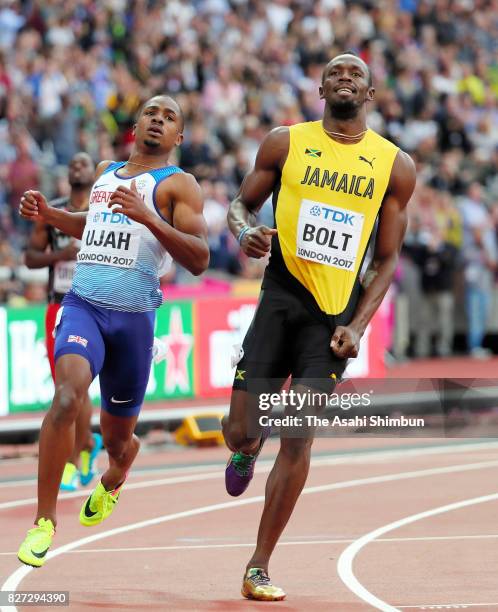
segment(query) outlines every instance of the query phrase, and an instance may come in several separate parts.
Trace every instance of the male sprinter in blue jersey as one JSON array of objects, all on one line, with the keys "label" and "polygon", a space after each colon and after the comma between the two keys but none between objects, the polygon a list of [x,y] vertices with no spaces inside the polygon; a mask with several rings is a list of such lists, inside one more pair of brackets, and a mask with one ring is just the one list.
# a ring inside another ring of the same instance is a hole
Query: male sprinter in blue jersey
[{"label": "male sprinter in blue jersey", "polygon": [[[271,249],[271,258],[265,272],[259,304],[252,324],[245,339],[234,382],[229,417],[224,423],[225,440],[232,453],[226,471],[226,489],[233,497],[242,494],[252,478],[255,461],[268,432],[251,431],[248,422],[252,398],[256,396],[263,380],[266,390],[277,391],[291,374],[294,389],[304,394],[311,388],[331,393],[346,367],[346,358],[357,357],[361,337],[383,298],[393,277],[406,226],[406,207],[415,186],[415,167],[409,156],[367,126],[367,103],[375,97],[369,67],[358,57],[347,52],[336,57],[324,68],[319,95],[326,102],[322,120],[277,128],[267,136],[259,149],[254,168],[244,179],[240,192],[231,204],[228,216],[229,226],[247,256],[261,258]],[[247,598],[272,601],[284,599],[286,592],[271,583],[267,572],[270,557],[302,491],[308,474],[313,432],[301,432],[301,437],[290,437],[282,430],[280,450],[266,484],[265,503],[259,527],[256,548],[246,567],[241,593]],[[257,211],[273,191],[276,230],[263,226],[251,227],[252,214]],[[365,277],[361,280],[360,271],[378,219],[378,225],[373,260]]]},{"label": "male sprinter in blue jersey", "polygon": [[104,161],[99,164],[90,196],[88,213],[70,213],[49,207],[42,194],[34,191],[25,192],[18,211],[25,219],[40,220],[82,241],[71,289],[63,300],[55,342],[56,388],[52,405],[43,422],[39,444],[38,507],[34,525],[19,548],[18,557],[25,564],[38,567],[43,565],[55,531],[57,494],[63,470],[74,444],[74,424],[93,379],[100,374],[102,436],[109,458],[109,466],[96,488],[83,505],[80,514],[80,522],[86,526],[97,525],[109,516],[118,500],[122,485],[139,449],[139,441],[133,432],[144,397],[151,365],[155,311],[163,302],[158,278],[165,273],[173,259],[198,276],[208,267],[209,253],[201,190],[193,176],[168,163],[170,152],[183,141],[183,113],[175,100],[167,96],[156,96],[146,102],[140,112],[135,128],[135,142],[128,161],[119,163]]}]

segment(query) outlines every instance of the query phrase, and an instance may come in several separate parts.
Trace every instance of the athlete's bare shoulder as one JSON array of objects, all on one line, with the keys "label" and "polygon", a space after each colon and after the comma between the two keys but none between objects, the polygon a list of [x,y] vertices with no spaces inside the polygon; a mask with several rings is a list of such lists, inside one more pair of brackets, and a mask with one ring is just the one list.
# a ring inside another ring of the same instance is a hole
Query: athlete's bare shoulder
[{"label": "athlete's bare shoulder", "polygon": [[393,164],[388,188],[389,194],[395,196],[401,201],[407,204],[414,190],[416,182],[416,168],[413,159],[403,150],[399,149]]},{"label": "athlete's bare shoulder", "polygon": [[203,195],[199,184],[193,175],[185,172],[179,172],[170,176],[167,180],[163,180],[158,187],[156,195],[156,204],[162,215],[166,218],[174,217],[176,211],[186,206],[196,212],[202,212],[203,206]]},{"label": "athlete's bare shoulder", "polygon": [[95,180],[96,179],[101,176],[102,173],[107,169],[110,164],[115,163],[111,160],[104,160],[100,162],[99,162],[96,168],[95,176]]},{"label": "athlete's bare shoulder", "polygon": [[290,135],[289,128],[285,126],[280,126],[273,129],[266,135],[259,148],[255,166],[260,168],[264,168],[268,169],[276,167],[282,169],[288,155],[290,140]]},{"label": "athlete's bare shoulder", "polygon": [[158,189],[161,195],[168,195],[171,200],[173,201],[184,198],[190,194],[201,194],[201,189],[196,179],[192,174],[185,172],[177,172],[169,177],[168,180],[163,180]]}]

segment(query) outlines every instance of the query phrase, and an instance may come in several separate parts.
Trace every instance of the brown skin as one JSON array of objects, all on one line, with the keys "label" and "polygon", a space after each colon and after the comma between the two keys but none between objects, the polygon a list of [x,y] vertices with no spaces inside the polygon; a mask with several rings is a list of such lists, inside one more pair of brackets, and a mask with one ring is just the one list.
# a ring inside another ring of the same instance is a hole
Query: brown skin
[{"label": "brown skin", "polygon": [[[156,192],[156,203],[161,213],[174,227],[169,225],[153,212],[149,211],[137,193],[134,180],[130,189],[120,186],[110,198],[110,207],[147,227],[176,260],[194,274],[200,274],[206,269],[209,261],[209,250],[207,244],[207,228],[202,214],[203,204],[200,189],[193,177],[187,174],[177,174],[162,182]],[[74,424],[92,379],[89,363],[80,355],[62,355],[56,365],[56,390],[51,409],[45,417],[40,438],[39,495],[37,518],[44,517],[56,522],[56,504],[59,484],[64,465],[74,443]],[[147,170],[166,166],[172,149],[182,142],[183,119],[177,103],[167,96],[156,96],[144,105],[135,127],[135,143],[127,164],[118,171],[121,176],[132,176]],[[105,446],[109,456],[109,467],[102,477],[102,483],[107,490],[112,490],[122,483],[139,449],[139,440],[133,433],[137,417],[117,417],[101,412],[101,428]],[[25,193],[20,206],[20,214],[27,219],[40,220],[57,227],[66,234],[81,238],[86,220],[86,213],[69,213],[49,208],[42,194],[31,191]],[[97,168],[96,179],[100,176],[110,162],[104,160]]]},{"label": "brown skin", "polygon": [[[364,282],[365,290],[350,324],[336,327],[331,339],[331,349],[339,358],[357,357],[361,337],[383,298],[393,278],[407,222],[406,207],[415,186],[415,169],[413,161],[406,153],[399,151],[394,163],[387,191],[381,209],[374,258],[367,275],[368,282]],[[309,468],[312,439],[282,439],[280,450],[266,485],[265,504],[259,528],[256,548],[246,567],[268,568],[269,560],[281,534],[290,517],[307,477]],[[368,67],[360,59],[350,55],[342,55],[333,59],[325,68],[319,94],[326,101],[323,119],[324,130],[357,137],[347,139],[340,136],[329,136],[345,145],[360,142],[366,127],[366,103],[374,98],[374,89],[370,86]],[[260,146],[253,170],[246,176],[238,194],[230,206],[227,223],[236,238],[273,191],[280,177],[289,149],[289,128],[280,127],[271,131]],[[229,417],[222,423],[226,444],[231,450],[252,454],[259,447],[259,440],[249,439],[246,433],[247,391],[233,390]],[[267,254],[271,245],[271,237],[278,232],[264,226],[252,227],[242,238],[241,249],[249,256],[259,258]]]},{"label": "brown skin", "polygon": [[[54,264],[59,261],[75,261],[79,250],[78,246],[73,243],[68,244],[65,248],[59,251],[52,251],[49,247],[49,237],[48,226],[43,223],[36,223],[30,237],[25,255],[25,262],[28,268],[40,268]],[[71,212],[84,211],[88,209],[88,201],[95,174],[95,168],[91,157],[85,153],[77,153],[70,162],[68,177],[71,190],[68,208]],[[91,451],[93,444],[90,425],[92,410],[91,401],[88,394],[76,419],[75,428],[75,440],[71,454],[67,460],[78,467],[81,450]]]},{"label": "brown skin", "polygon": [[[131,219],[144,224],[167,250],[175,260],[194,274],[199,275],[207,268],[209,261],[209,249],[207,243],[207,227],[202,214],[203,206],[202,193],[194,177],[186,173],[179,173],[162,182],[156,192],[156,204],[162,216],[173,225],[168,224],[152,211],[148,210],[137,193],[133,181],[130,189],[120,185],[109,201],[109,206],[113,211],[124,213]],[[183,141],[183,121],[180,110],[175,101],[166,96],[156,96],[145,104],[135,127],[135,142],[128,163],[118,172],[122,177],[133,176],[144,170],[143,166],[154,169],[166,166],[172,150]],[[20,213],[23,217],[32,220],[42,220],[77,238],[81,238],[86,222],[86,213],[69,213],[49,208],[41,192],[27,191],[21,200]],[[111,162],[103,161],[97,166],[97,179]]]},{"label": "brown skin", "polygon": [[[47,224],[37,223],[34,228],[29,240],[25,256],[25,262],[28,268],[40,268],[52,265],[58,261],[68,261],[75,260],[79,249],[73,244],[69,244],[66,248],[56,252],[49,251],[49,236]],[[72,212],[81,212],[88,210],[88,201],[91,189],[95,176],[95,170],[93,162],[86,153],[78,153],[72,159],[69,166],[68,178],[71,188],[68,210]]]}]

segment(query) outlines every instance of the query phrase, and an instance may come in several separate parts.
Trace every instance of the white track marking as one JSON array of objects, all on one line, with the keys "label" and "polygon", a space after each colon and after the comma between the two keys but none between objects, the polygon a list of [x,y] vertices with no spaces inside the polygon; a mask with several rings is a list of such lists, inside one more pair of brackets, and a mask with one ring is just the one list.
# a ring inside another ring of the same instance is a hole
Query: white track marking
[{"label": "white track marking", "polygon": [[474,607],[493,606],[496,610],[498,607],[498,603],[497,602],[493,603],[472,603],[434,604],[412,605],[401,605],[397,608],[404,609],[434,610],[451,610],[466,609]]},{"label": "white track marking", "polygon": [[[71,550],[67,554],[88,554],[136,552],[183,551],[200,549],[207,550],[211,549],[250,548],[255,546],[255,542],[198,544],[140,547],[102,548],[76,550]],[[493,539],[498,538],[498,534],[491,535],[453,536],[436,536],[393,538],[379,538],[373,541],[372,544],[414,542],[449,541],[453,541],[475,539]],[[278,546],[339,545],[353,543],[356,539],[349,539],[342,538],[338,539],[323,539],[280,541]],[[0,552],[0,556],[13,556],[18,553],[13,552]]]},{"label": "white track marking", "polygon": [[339,576],[346,586],[356,595],[361,599],[375,608],[387,612],[395,612],[399,609],[392,606],[378,598],[365,588],[358,580],[354,574],[352,568],[354,559],[360,550],[375,539],[384,534],[412,523],[431,517],[455,510],[482,503],[498,500],[498,493],[482,496],[460,501],[435,508],[406,517],[380,527],[364,535],[351,544],[343,551],[338,560],[337,567]]},{"label": "white track marking", "polygon": [[[136,552],[173,551],[182,551],[202,549],[249,548],[255,546],[255,542],[247,542],[245,543],[221,543],[160,546],[140,547],[104,548],[93,549],[73,550],[66,554],[87,554]],[[494,539],[498,538],[498,534],[492,534],[486,535],[481,535],[428,536],[414,537],[388,538],[377,538],[371,544],[386,543],[421,542],[470,540],[477,539]],[[278,546],[334,545],[353,543],[355,539],[338,538],[340,539],[328,539],[294,540],[280,541]],[[0,556],[13,556],[17,554],[14,550],[10,552],[0,552]]]},{"label": "white track marking", "polygon": [[[47,559],[49,559],[84,545],[119,534],[175,520],[207,513],[260,502],[264,501],[264,496],[256,496],[254,497],[200,507],[184,511],[126,525],[76,540],[60,547],[48,553]],[[498,462],[483,462],[476,464],[453,466],[391,474],[369,478],[359,479],[306,488],[301,493],[309,494],[372,484],[382,482],[388,482],[406,479],[460,471],[466,471],[494,465]],[[0,590],[4,591],[15,590],[25,576],[26,576],[35,568],[24,566],[14,571],[6,580]],[[0,608],[1,612],[15,612],[17,608],[8,606]],[[347,550],[348,550],[362,539],[355,541]],[[489,497],[498,497],[498,493],[494,496]]]},{"label": "white track marking", "polygon": [[[171,466],[160,468],[142,468],[129,474],[129,479],[136,479],[144,476],[159,475],[166,473],[179,474],[193,472],[197,473],[210,470],[218,466],[214,463],[213,464],[204,466],[205,465],[183,466],[177,467]],[[37,478],[28,478],[24,480],[16,480],[0,482],[0,488],[20,487],[25,486],[31,486],[37,483]],[[104,470],[98,470],[96,476],[101,475]],[[93,487],[89,486],[87,490],[91,491]],[[220,462],[220,466],[225,465]]]},{"label": "white track marking", "polygon": [[[498,443],[484,443],[482,444],[469,444],[453,447],[446,445],[435,447],[401,450],[403,449],[390,449],[345,456],[318,457],[311,460],[311,467],[318,467],[356,463],[381,461],[395,457],[422,456],[437,454],[449,454],[498,447]],[[170,478],[144,481],[136,483],[127,483],[126,490],[132,490],[172,484],[178,484],[213,478],[222,477],[219,469],[215,472],[206,472]],[[23,499],[0,503],[0,510],[23,506],[37,503],[37,497]],[[80,491],[59,494],[58,500],[63,500],[88,496],[93,489],[91,487]],[[273,460],[262,459],[254,472],[259,473],[267,473],[273,468]],[[478,467],[468,469],[480,469],[486,467],[485,463],[489,463],[489,467],[494,467],[498,463],[490,461],[473,464]],[[460,468],[456,471],[460,471],[461,466],[451,466]],[[164,470],[170,472],[169,467]],[[191,469],[187,467],[178,469]],[[135,476],[140,476],[137,472]]]},{"label": "white track marking", "polygon": [[[264,496],[256,496],[250,498],[198,507],[193,509],[166,515],[126,525],[79,539],[64,545],[47,554],[47,560],[48,560],[74,549],[99,540],[131,531],[179,519],[187,518],[207,513],[260,502],[264,501]],[[28,566],[21,566],[10,575],[1,587],[0,591],[14,591],[25,576],[26,576],[35,568]],[[15,612],[16,608],[13,606],[0,606],[1,612]]]},{"label": "white track marking", "polygon": [[[381,462],[394,457],[408,457],[459,453],[484,450],[497,450],[498,442],[486,442],[466,443],[456,442],[433,446],[424,446],[406,449],[400,446],[372,451],[357,450],[350,454],[339,455],[333,454],[323,457],[317,457],[312,460],[312,465],[335,465],[369,462]],[[167,467],[157,469],[151,468],[145,468],[139,471],[131,472],[129,478],[139,478],[145,475],[169,473],[197,472],[217,468],[216,464],[206,466],[198,465],[197,466]],[[34,478],[25,480],[15,480],[8,482],[0,482],[0,488],[19,487],[36,484],[37,480]],[[266,469],[261,469],[265,464],[272,465],[275,459],[259,458],[257,471],[270,471]],[[224,467],[225,463],[220,461],[219,466]]]}]

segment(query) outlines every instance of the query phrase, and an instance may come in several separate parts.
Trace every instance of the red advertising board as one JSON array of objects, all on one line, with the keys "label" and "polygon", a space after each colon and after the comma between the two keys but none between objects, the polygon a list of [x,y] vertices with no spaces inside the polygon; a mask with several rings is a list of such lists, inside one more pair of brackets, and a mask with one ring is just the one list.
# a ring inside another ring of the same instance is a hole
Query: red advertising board
[{"label": "red advertising board", "polygon": [[[257,301],[250,298],[213,298],[197,300],[194,305],[195,357],[195,394],[199,397],[217,397],[229,395],[233,380],[235,369],[231,367],[231,356],[236,345],[240,345],[252,320]],[[386,337],[386,316],[382,307],[372,321],[362,339],[360,354],[357,359],[351,360],[347,375],[351,377],[362,377],[381,378],[385,376],[384,356]]]},{"label": "red advertising board", "polygon": [[257,300],[252,298],[214,298],[197,300],[195,304],[195,311],[196,349],[195,353],[196,395],[203,397],[212,397],[229,395],[232,384],[235,370],[231,366],[231,356],[234,350],[233,346],[242,344],[245,334],[252,320],[256,306]]}]

